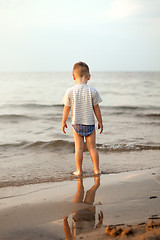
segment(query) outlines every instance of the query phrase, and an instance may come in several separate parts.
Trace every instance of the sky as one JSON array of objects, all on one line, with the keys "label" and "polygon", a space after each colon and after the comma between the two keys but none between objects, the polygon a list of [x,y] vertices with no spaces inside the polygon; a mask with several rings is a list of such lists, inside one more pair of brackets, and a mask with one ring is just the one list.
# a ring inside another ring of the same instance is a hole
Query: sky
[{"label": "sky", "polygon": [[0,72],[27,72],[70,71],[74,63],[78,61],[83,61],[87,63],[92,71],[160,71],[160,0],[78,0],[0,0]]}]

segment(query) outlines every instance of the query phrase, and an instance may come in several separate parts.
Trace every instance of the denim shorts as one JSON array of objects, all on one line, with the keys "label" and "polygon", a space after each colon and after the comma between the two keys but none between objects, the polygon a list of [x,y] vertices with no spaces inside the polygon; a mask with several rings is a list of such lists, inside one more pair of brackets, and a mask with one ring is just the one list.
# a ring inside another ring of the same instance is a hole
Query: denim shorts
[{"label": "denim shorts", "polygon": [[82,136],[86,137],[90,135],[94,132],[95,129],[95,125],[90,125],[76,124],[77,125],[72,125],[72,126],[76,132],[77,133]]}]

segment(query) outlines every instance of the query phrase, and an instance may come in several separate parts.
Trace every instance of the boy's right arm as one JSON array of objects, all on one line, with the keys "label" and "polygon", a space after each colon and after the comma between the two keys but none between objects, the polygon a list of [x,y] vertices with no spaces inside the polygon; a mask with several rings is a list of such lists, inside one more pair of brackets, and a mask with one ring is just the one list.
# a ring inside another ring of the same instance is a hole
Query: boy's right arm
[{"label": "boy's right arm", "polygon": [[98,129],[100,129],[100,134],[101,134],[103,130],[103,126],[101,112],[99,105],[98,104],[94,106],[93,105],[94,112],[98,122]]},{"label": "boy's right arm", "polygon": [[64,106],[63,112],[62,123],[62,129],[63,133],[67,134],[66,133],[65,128],[67,128],[67,126],[66,121],[67,121],[70,110],[71,107],[68,106]]}]

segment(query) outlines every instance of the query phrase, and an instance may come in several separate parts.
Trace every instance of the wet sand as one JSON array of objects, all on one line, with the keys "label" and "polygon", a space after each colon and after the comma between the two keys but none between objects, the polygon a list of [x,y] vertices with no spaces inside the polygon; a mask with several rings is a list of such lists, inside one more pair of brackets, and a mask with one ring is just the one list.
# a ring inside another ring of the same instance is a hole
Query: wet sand
[{"label": "wet sand", "polygon": [[145,239],[160,239],[160,226],[158,225],[160,222],[160,168],[116,174],[102,175],[99,177],[84,178],[70,181],[54,183],[49,183],[30,185],[19,187],[8,187],[0,189],[0,240],[15,240],[40,239],[44,240],[55,239],[83,239]]}]

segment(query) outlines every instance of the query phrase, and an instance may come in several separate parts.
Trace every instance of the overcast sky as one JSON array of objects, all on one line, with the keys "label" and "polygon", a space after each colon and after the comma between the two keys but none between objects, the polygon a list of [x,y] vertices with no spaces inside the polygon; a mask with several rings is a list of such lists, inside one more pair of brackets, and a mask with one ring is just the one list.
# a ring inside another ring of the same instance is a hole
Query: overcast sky
[{"label": "overcast sky", "polygon": [[77,61],[84,61],[88,63],[92,71],[160,71],[160,0],[0,0],[0,71],[70,71],[73,65]]}]

